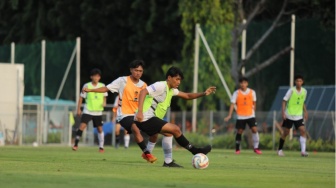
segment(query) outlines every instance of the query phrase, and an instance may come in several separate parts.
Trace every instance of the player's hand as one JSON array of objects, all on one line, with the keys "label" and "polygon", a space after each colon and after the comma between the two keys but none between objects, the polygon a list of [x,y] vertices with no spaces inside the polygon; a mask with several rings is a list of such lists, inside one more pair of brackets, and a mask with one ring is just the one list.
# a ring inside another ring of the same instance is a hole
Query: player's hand
[{"label": "player's hand", "polygon": [[135,120],[139,122],[142,122],[143,118],[143,113],[142,112],[138,112],[136,115]]},{"label": "player's hand", "polygon": [[228,116],[224,118],[224,121],[227,122],[231,119],[231,116]]},{"label": "player's hand", "polygon": [[82,93],[89,92],[90,92],[90,89],[89,89],[85,87],[85,88],[82,89]]},{"label": "player's hand", "polygon": [[285,120],[287,119],[285,113],[282,113],[282,117],[284,121]]},{"label": "player's hand", "polygon": [[307,121],[308,119],[308,113],[304,113],[304,121]]},{"label": "player's hand", "polygon": [[209,86],[211,87],[207,88],[205,92],[204,92],[206,96],[211,94],[214,93],[215,93],[216,89],[216,87],[214,86]]},{"label": "player's hand", "polygon": [[80,116],[82,112],[81,109],[78,109],[77,112],[77,116]]}]

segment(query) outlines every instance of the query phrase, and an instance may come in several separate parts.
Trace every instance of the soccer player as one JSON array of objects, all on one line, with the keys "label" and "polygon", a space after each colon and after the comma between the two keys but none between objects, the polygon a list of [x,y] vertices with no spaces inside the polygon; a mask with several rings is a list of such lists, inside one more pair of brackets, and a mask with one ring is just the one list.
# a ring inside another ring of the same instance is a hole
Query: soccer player
[{"label": "soccer player", "polygon": [[[129,134],[133,133],[135,135],[141,135],[140,130],[134,125],[135,129],[132,129],[132,125],[134,122],[134,117],[135,113],[138,109],[138,100],[139,94],[142,89],[147,87],[146,83],[140,79],[143,73],[144,69],[144,62],[141,60],[136,60],[129,64],[131,75],[127,76],[120,77],[115,80],[111,83],[104,87],[92,90],[93,89],[84,89],[85,92],[108,92],[106,91],[117,92],[119,95],[119,107],[117,110],[117,120],[126,130]],[[165,162],[164,166],[175,167],[181,167],[173,161],[172,156],[172,138],[170,134],[162,138],[162,147],[164,152],[165,158]],[[157,135],[152,135],[149,139],[147,144],[147,148],[151,153],[155,146],[157,139]],[[142,157],[149,162],[153,163],[158,159],[150,153],[146,154],[142,153]]]},{"label": "soccer player", "polygon": [[113,115],[112,122],[113,122],[115,127],[116,143],[116,148],[118,148],[120,143],[120,131],[123,131],[124,133],[124,146],[126,150],[129,146],[130,136],[124,128],[121,128],[121,127],[120,123],[116,121],[117,116],[117,112],[119,105],[119,99],[118,95],[115,99],[114,106],[112,110],[113,111]]},{"label": "soccer player", "polygon": [[[295,128],[300,131],[301,157],[308,157],[308,153],[306,151],[306,132],[305,128],[304,123],[308,118],[308,113],[306,107],[304,103],[307,95],[307,91],[302,86],[304,82],[303,76],[299,75],[295,75],[295,87],[290,88],[287,92],[283,99],[282,106],[282,116],[284,121],[282,125],[284,129],[279,142],[278,155],[280,156],[284,156],[282,149],[286,138],[294,123]],[[304,117],[302,116],[304,112]]]},{"label": "soccer player", "polygon": [[[88,122],[92,120],[93,122],[93,126],[97,128],[98,134],[99,148],[99,152],[104,153],[104,133],[102,127],[103,122],[102,121],[102,113],[106,104],[106,99],[107,93],[87,93],[81,92],[80,97],[78,101],[77,111],[77,115],[80,116],[82,113],[80,126],[76,133],[75,142],[74,147],[73,145],[72,150],[77,151],[78,149],[78,143],[82,135],[83,131],[87,126]],[[91,82],[84,84],[83,88],[93,89],[103,87],[106,86],[98,81],[101,79],[101,71],[98,69],[93,69],[90,73]],[[83,99],[85,99],[85,104],[83,114],[81,110]]]},{"label": "soccer player", "polygon": [[[177,125],[164,121],[163,119],[169,106],[170,106],[172,97],[175,96],[188,100],[197,98],[209,95],[215,92],[216,88],[214,87],[209,87],[205,92],[199,93],[187,93],[180,91],[177,89],[183,79],[183,74],[181,70],[175,67],[171,67],[166,74],[166,81],[157,82],[141,90],[139,96],[139,103],[138,112],[136,113],[135,122],[137,127],[148,135],[151,136],[156,135],[159,133],[165,135],[173,135],[178,144],[188,150],[193,154],[201,153],[206,154],[211,151],[211,146],[209,145],[203,148],[198,148],[190,144],[190,142],[185,138],[180,129]],[[150,151],[148,151],[141,135],[135,135],[136,141],[141,149],[145,154],[150,154]]]},{"label": "soccer player", "polygon": [[254,151],[257,154],[262,154],[259,148],[259,136],[257,128],[257,123],[255,118],[256,102],[256,95],[254,90],[248,88],[248,79],[242,76],[239,81],[240,88],[234,92],[231,99],[231,103],[228,116],[223,119],[227,122],[231,119],[234,108],[236,104],[236,111],[237,115],[236,126],[237,131],[236,138],[236,154],[240,154],[240,145],[243,132],[247,123],[250,128],[252,132],[252,136]]}]

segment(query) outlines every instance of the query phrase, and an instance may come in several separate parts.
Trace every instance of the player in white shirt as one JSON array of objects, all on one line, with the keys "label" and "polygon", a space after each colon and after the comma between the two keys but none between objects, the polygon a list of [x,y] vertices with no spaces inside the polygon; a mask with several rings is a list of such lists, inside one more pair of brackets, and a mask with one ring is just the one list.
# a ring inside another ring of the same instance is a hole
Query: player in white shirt
[{"label": "player in white shirt", "polygon": [[[162,134],[166,136],[174,137],[178,144],[188,150],[193,154],[202,153],[206,154],[212,150],[210,145],[202,148],[198,148],[190,144],[190,142],[186,139],[178,126],[174,124],[167,122],[163,119],[170,105],[172,97],[175,96],[188,100],[189,100],[209,95],[215,92],[216,88],[212,86],[208,88],[205,92],[199,93],[187,93],[180,91],[177,89],[180,83],[183,78],[183,74],[181,70],[175,67],[171,67],[166,74],[166,81],[157,82],[141,90],[139,97],[139,107],[135,119],[136,126],[142,131],[150,136],[157,135],[158,133]],[[136,141],[141,149],[145,154],[150,154],[150,151],[147,149],[141,134],[139,135],[135,135]],[[182,167],[176,164],[174,160],[170,161],[165,161],[163,166],[168,167]],[[165,154],[165,159],[171,159],[171,153]]]}]

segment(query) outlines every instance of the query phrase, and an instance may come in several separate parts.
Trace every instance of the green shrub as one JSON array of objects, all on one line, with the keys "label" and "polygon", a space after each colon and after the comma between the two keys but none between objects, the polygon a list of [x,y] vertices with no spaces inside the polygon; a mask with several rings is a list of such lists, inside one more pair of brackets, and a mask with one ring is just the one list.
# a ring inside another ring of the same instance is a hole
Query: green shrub
[{"label": "green shrub", "polygon": [[189,141],[192,144],[196,146],[204,146],[209,144],[210,142],[209,137],[195,133],[186,133],[185,136]]},{"label": "green shrub", "polygon": [[48,133],[48,136],[47,143],[61,143],[61,132],[57,132],[53,133]]},{"label": "green shrub", "polygon": [[[185,135],[188,140],[193,144],[197,146],[202,146],[212,143],[213,148],[228,149],[235,149],[235,134],[233,133],[219,135],[215,135],[211,141],[208,136],[206,136],[196,133],[186,133]],[[324,151],[335,152],[335,141],[324,141],[321,139],[316,140],[307,140],[307,151]],[[259,143],[259,147],[264,150],[273,150],[273,138],[272,134],[266,134],[260,133],[259,135],[260,139]],[[295,137],[290,141],[288,136],[284,144],[284,150],[300,151],[301,146],[300,145],[299,138]],[[242,138],[241,147],[243,149],[248,149],[249,144],[248,143],[247,136],[243,134]],[[274,149],[278,149],[280,135],[276,134],[275,140]],[[157,141],[160,142],[162,141]],[[176,145],[176,141],[175,142]]]},{"label": "green shrub", "polygon": [[23,136],[22,143],[26,144],[30,144],[36,141],[36,136]]},{"label": "green shrub", "polygon": [[[208,136],[205,136],[201,134],[195,133],[186,133],[185,136],[193,145],[198,146],[204,146],[208,144],[211,144],[213,148],[226,149],[235,149],[235,142],[236,134],[234,133],[223,134],[219,135],[215,135],[211,141]],[[307,140],[306,146],[308,151],[324,151],[335,152],[335,141],[324,141],[321,139],[316,140]],[[267,134],[259,133],[259,147],[263,150],[273,150],[273,134]],[[301,147],[300,142],[298,137],[294,137],[291,141],[287,136],[284,146],[284,150],[300,151]],[[242,135],[241,149],[248,149],[249,144],[248,143],[247,135]],[[277,133],[275,136],[275,140],[274,149],[278,149],[279,145],[280,134]],[[157,143],[161,143],[163,137],[159,137]],[[173,144],[178,145],[175,140]]]},{"label": "green shrub", "polygon": [[218,148],[231,149],[235,148],[235,134],[224,134],[226,135],[215,136],[212,141],[212,145],[214,148]]}]

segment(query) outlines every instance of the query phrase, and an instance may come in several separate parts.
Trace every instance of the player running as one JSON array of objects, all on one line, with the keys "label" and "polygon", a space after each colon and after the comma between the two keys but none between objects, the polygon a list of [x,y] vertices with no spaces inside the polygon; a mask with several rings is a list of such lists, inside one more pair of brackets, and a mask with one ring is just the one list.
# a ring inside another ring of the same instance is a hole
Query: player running
[{"label": "player running", "polygon": [[[120,77],[105,87],[100,88],[92,90],[90,89],[84,89],[85,92],[105,92],[110,91],[114,93],[115,92],[119,94],[119,107],[117,110],[117,121],[126,129],[129,134],[133,133],[135,135],[141,135],[140,130],[136,128],[134,123],[135,128],[132,131],[132,125],[134,122],[134,115],[138,108],[138,102],[139,94],[141,90],[147,87],[146,83],[140,79],[143,73],[144,63],[142,60],[135,60],[129,65],[131,74],[132,75]],[[182,167],[175,163],[172,158],[172,136],[167,134],[162,140],[162,145],[164,153],[165,158],[164,167]],[[152,135],[149,139],[147,146],[148,151],[152,152],[155,146],[157,139],[157,135]],[[149,162],[154,163],[158,158],[149,153],[147,154],[142,154],[142,157]]]},{"label": "player running", "polygon": [[307,94],[307,90],[301,86],[304,84],[303,76],[299,75],[295,75],[295,87],[290,88],[287,92],[283,99],[282,106],[282,116],[284,121],[282,125],[284,129],[283,133],[279,141],[278,156],[284,156],[282,149],[286,138],[294,123],[295,128],[300,131],[301,157],[308,157],[308,153],[306,151],[306,131],[304,126],[305,122],[308,118],[308,113],[306,109],[306,105],[304,104]]},{"label": "player running", "polygon": [[[172,97],[175,96],[188,100],[197,98],[209,95],[215,92],[216,88],[214,87],[209,87],[205,92],[199,93],[185,93],[177,89],[181,82],[183,78],[183,74],[181,70],[175,67],[171,67],[166,74],[166,81],[157,82],[141,90],[139,97],[139,103],[138,111],[135,118],[135,122],[138,128],[145,133],[150,136],[156,135],[159,133],[164,135],[169,134],[173,135],[178,144],[188,150],[193,154],[201,153],[206,154],[211,151],[211,146],[209,145],[203,148],[198,148],[190,144],[190,142],[185,138],[180,129],[177,125],[164,121],[163,118],[165,116],[166,112],[170,105]],[[146,154],[151,154],[146,147],[143,139],[141,135],[136,135],[136,140],[138,144],[142,151]],[[136,126],[131,127],[136,129]]]}]

